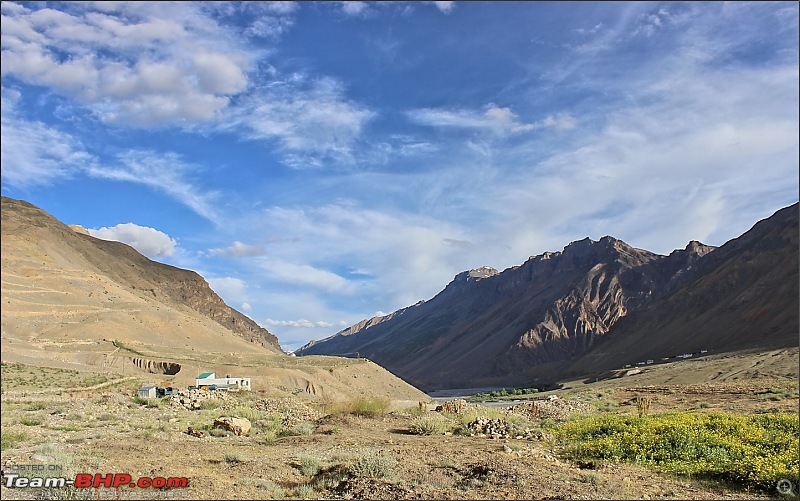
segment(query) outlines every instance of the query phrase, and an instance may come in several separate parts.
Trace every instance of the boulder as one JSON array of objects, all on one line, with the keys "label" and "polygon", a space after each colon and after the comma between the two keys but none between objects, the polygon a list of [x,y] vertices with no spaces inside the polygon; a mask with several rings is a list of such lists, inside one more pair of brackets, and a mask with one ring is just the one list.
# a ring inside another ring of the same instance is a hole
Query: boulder
[{"label": "boulder", "polygon": [[250,431],[251,427],[251,423],[248,419],[230,416],[223,416],[215,420],[213,427],[216,428],[221,428],[232,432],[238,436],[247,435]]}]

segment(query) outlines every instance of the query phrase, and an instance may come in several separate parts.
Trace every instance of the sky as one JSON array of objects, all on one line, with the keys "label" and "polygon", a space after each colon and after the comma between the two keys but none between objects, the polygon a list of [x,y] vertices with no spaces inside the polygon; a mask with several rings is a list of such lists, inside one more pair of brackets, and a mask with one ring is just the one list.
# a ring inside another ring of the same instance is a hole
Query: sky
[{"label": "sky", "polygon": [[197,271],[228,304],[276,334],[287,352],[356,323],[433,297],[460,272],[488,265],[503,271],[545,251],[559,251],[572,241],[611,235],[639,248],[665,255],[694,239],[718,247],[799,198],[798,2],[177,2],[2,2],[2,195],[34,203],[65,223],[82,225],[96,237],[128,243],[153,260]]}]

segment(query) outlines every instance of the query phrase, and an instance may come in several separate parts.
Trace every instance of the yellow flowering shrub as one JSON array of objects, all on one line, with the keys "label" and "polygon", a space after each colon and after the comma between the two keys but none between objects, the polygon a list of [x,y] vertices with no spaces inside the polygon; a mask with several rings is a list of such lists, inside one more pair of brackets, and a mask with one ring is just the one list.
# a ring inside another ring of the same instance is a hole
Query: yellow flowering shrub
[{"label": "yellow flowering shrub", "polygon": [[800,469],[798,445],[799,429],[798,415],[786,414],[741,415],[729,413],[693,414],[684,412],[640,417],[633,416],[605,415],[579,418],[563,423],[554,430],[559,441],[566,445],[566,455],[575,458],[590,458],[632,462],[652,465],[666,472],[727,480],[743,486],[773,490],[780,479],[797,480]]}]

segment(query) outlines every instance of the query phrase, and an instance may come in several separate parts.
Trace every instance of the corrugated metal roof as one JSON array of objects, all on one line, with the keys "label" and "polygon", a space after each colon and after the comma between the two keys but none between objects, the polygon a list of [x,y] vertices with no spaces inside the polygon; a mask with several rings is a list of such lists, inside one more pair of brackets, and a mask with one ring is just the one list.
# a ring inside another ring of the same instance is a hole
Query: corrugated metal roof
[{"label": "corrugated metal roof", "polygon": [[155,386],[144,386],[138,389],[141,391],[142,390],[149,390],[157,387]]}]

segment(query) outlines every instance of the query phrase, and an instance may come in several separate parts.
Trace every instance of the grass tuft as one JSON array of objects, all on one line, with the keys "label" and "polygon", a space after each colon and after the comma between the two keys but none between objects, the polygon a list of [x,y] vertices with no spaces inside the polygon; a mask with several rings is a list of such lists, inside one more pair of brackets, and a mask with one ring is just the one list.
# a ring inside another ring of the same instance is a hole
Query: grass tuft
[{"label": "grass tuft", "polygon": [[414,418],[411,423],[409,429],[410,433],[417,435],[439,435],[450,430],[451,427],[447,419],[442,417],[438,415],[425,415]]},{"label": "grass tuft", "polygon": [[395,458],[375,449],[367,448],[362,448],[357,453],[357,457],[348,465],[350,473],[355,477],[360,478],[368,478],[377,479],[390,477],[394,477],[397,464]]}]

